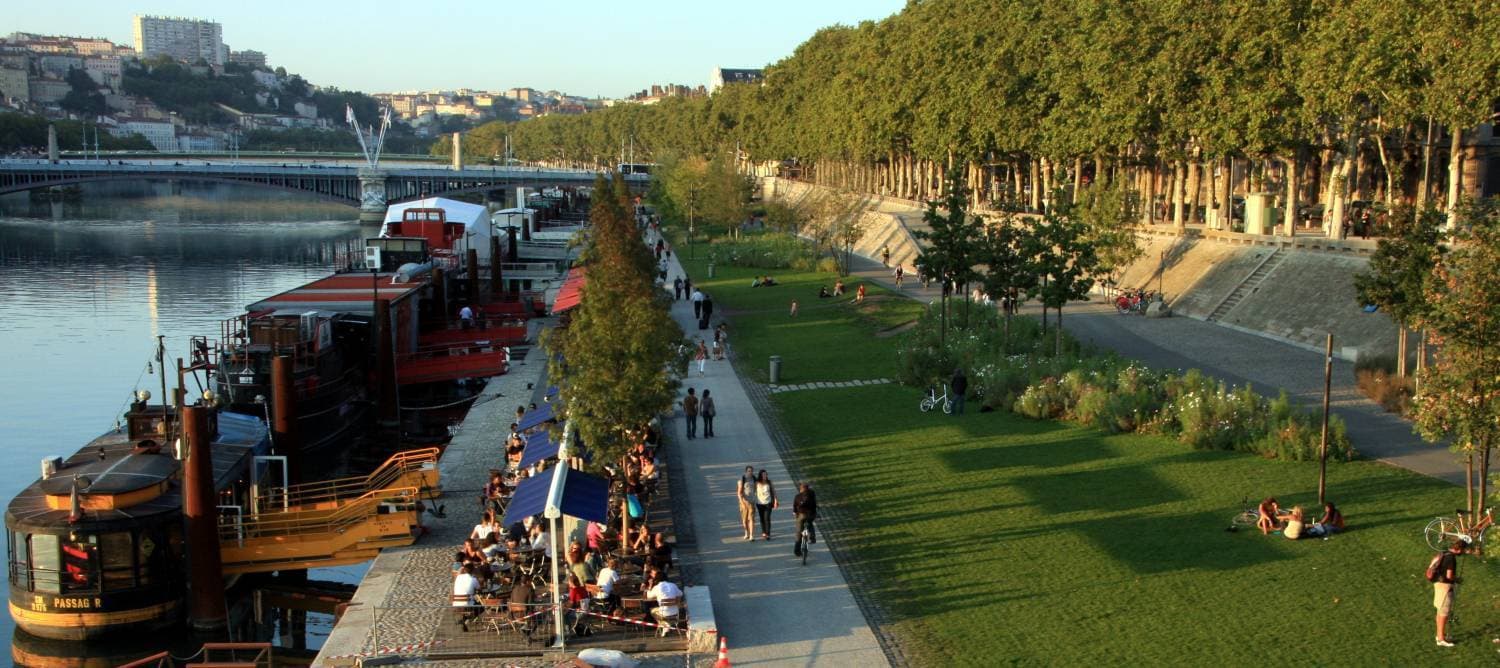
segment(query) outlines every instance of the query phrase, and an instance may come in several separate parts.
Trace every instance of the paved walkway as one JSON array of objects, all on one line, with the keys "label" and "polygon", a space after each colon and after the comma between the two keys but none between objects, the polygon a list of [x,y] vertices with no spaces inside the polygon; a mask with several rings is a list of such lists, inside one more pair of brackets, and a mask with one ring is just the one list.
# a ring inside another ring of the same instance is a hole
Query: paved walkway
[{"label": "paved walkway", "polygon": [[769,391],[773,393],[818,389],[850,388],[855,387],[890,384],[894,382],[891,378],[843,381],[819,381],[788,385],[769,385]]},{"label": "paved walkway", "polygon": [[[1323,355],[1284,342],[1185,317],[1158,319],[1119,315],[1111,306],[1098,301],[1076,303],[1064,309],[1064,329],[1079,339],[1160,369],[1181,370],[1196,368],[1210,376],[1234,384],[1250,384],[1263,394],[1273,394],[1284,388],[1293,400],[1321,410],[1324,379]],[[1332,379],[1331,409],[1345,421],[1353,446],[1363,455],[1457,484],[1465,482],[1462,462],[1444,447],[1428,444],[1413,432],[1412,425],[1367,399],[1356,387],[1352,363],[1335,359]],[[852,261],[856,276],[893,288],[895,279],[877,261],[857,256]],[[939,298],[937,287],[924,290],[907,280],[904,294],[925,301]],[[1035,304],[1022,310],[1039,313]]]},{"label": "paved walkway", "polygon": [[[728,641],[735,666],[887,666],[887,658],[855,600],[841,572],[821,540],[805,567],[792,556],[794,522],[790,504],[797,491],[766,429],[730,362],[709,360],[703,377],[694,370],[684,381],[684,389],[711,390],[717,412],[714,438],[687,439],[681,414],[666,423],[674,454],[686,473],[678,488],[685,489],[692,506],[692,520],[700,563],[700,583],[710,586],[719,634]],[[756,541],[743,541],[735,492],[736,483],[746,465],[767,470],[776,487],[781,508],[774,513],[771,542]],[[690,337],[712,335],[697,329],[690,302],[678,301],[671,314]],[[684,274],[674,254],[668,279]]]}]

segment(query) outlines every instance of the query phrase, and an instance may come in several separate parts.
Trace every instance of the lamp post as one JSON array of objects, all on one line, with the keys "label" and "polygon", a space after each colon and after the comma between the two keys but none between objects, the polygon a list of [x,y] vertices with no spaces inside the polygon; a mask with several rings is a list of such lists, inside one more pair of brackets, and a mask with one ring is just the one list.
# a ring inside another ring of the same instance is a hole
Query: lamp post
[{"label": "lamp post", "polygon": [[694,216],[695,210],[695,203],[697,187],[690,187],[689,192],[689,226],[688,235],[689,259],[695,259],[693,244],[693,236],[695,225],[695,220]]}]

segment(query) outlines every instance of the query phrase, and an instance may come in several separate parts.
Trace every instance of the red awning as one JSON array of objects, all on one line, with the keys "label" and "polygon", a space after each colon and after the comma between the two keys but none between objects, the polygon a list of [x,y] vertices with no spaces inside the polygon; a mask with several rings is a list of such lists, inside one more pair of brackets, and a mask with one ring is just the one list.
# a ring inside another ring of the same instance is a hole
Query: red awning
[{"label": "red awning", "polygon": [[581,300],[581,290],[586,281],[585,268],[579,267],[568,270],[570,271],[558,293],[552,308],[552,314],[557,314],[577,306]]}]

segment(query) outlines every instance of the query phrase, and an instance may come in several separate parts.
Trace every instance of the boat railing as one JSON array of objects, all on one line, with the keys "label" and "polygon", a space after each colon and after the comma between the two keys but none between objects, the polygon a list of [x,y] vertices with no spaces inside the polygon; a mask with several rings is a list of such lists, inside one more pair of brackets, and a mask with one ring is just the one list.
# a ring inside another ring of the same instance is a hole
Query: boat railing
[{"label": "boat railing", "polygon": [[408,450],[396,453],[367,475],[270,488],[262,488],[255,500],[257,510],[263,512],[333,503],[395,486],[415,486],[430,494],[437,485],[437,463],[441,450],[435,447]]},{"label": "boat railing", "polygon": [[307,510],[299,509],[230,518],[221,517],[219,529],[221,541],[233,541],[241,548],[248,541],[269,538],[313,537],[343,533],[377,515],[416,511],[421,491],[416,487],[402,487],[368,492],[358,497],[339,503],[336,508]]}]

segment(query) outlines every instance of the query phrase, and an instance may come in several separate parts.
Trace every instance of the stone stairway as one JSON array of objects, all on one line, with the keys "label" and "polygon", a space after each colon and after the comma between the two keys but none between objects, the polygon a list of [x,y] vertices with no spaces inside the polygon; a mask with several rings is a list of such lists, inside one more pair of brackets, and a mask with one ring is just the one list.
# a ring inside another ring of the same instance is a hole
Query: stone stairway
[{"label": "stone stairway", "polygon": [[1207,318],[1208,322],[1218,322],[1246,297],[1254,293],[1269,275],[1285,260],[1286,251],[1279,247],[1274,250],[1227,296],[1217,305]]}]

